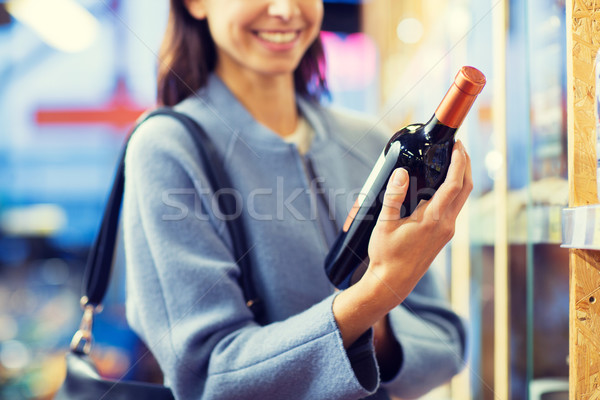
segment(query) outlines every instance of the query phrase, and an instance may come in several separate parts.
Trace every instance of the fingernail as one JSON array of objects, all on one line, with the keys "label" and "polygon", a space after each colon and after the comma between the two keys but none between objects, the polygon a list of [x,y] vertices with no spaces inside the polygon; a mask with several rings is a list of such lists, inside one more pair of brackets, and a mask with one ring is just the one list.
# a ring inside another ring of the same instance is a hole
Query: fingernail
[{"label": "fingernail", "polygon": [[406,175],[403,170],[398,169],[394,171],[393,180],[394,185],[398,186],[402,186],[405,184],[406,180]]}]

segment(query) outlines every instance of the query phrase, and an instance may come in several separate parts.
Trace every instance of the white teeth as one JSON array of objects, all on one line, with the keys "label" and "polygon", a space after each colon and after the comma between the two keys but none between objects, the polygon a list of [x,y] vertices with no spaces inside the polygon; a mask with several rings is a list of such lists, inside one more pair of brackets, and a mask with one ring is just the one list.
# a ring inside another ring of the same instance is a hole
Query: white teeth
[{"label": "white teeth", "polygon": [[297,36],[297,32],[258,32],[258,36],[262,39],[270,42],[280,44],[292,42]]}]

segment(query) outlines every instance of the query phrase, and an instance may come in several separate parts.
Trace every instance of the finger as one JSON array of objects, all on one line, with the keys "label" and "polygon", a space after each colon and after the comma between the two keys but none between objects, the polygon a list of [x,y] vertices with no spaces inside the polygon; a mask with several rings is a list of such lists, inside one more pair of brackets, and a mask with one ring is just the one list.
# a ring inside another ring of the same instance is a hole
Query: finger
[{"label": "finger", "polygon": [[406,170],[402,168],[397,168],[393,173],[388,182],[383,200],[383,205],[378,220],[381,221],[398,221],[400,218],[402,207],[407,191],[409,178]]},{"label": "finger", "polygon": [[434,213],[433,218],[438,219],[447,211],[462,189],[467,165],[465,148],[459,140],[454,144],[451,161],[446,178],[432,198],[427,210]]},{"label": "finger", "polygon": [[463,185],[461,191],[458,195],[455,200],[451,205],[448,212],[451,217],[456,218],[460,212],[467,200],[472,190],[473,186],[472,171],[471,160],[467,152],[465,152],[466,162],[466,166],[465,173],[463,181]]},{"label": "finger", "polygon": [[421,199],[410,216],[406,217],[409,219],[416,222],[418,221],[422,221],[426,213],[430,206],[431,200],[431,199],[427,200]]}]

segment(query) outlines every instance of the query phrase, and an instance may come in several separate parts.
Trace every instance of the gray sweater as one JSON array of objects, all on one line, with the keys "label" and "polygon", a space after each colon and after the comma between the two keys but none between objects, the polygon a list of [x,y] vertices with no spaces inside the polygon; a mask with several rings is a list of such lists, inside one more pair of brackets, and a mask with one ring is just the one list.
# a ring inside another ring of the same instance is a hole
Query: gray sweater
[{"label": "gray sweater", "polygon": [[[434,273],[428,272],[404,303],[390,313],[391,326],[404,354],[398,374],[386,383],[381,381],[369,331],[346,351],[332,312],[332,302],[336,294],[324,272],[323,264],[335,230],[341,226],[390,132],[369,119],[325,108],[298,98],[298,107],[315,132],[315,138],[306,156],[256,121],[216,76],[211,76],[206,87],[175,107],[198,121],[210,136],[232,180],[249,243],[253,282],[265,308],[263,324],[257,323],[246,306],[226,224],[215,209],[192,139],[179,123],[166,116],[154,117],[141,126],[129,143],[126,159],[126,182],[123,213],[127,282],[127,317],[130,325],[154,353],[177,399],[352,399],[370,396],[387,399],[387,393],[404,398],[417,397],[455,375],[465,363],[465,331],[461,320],[450,310],[435,281]],[[326,218],[309,169],[314,172],[332,218]]]}]

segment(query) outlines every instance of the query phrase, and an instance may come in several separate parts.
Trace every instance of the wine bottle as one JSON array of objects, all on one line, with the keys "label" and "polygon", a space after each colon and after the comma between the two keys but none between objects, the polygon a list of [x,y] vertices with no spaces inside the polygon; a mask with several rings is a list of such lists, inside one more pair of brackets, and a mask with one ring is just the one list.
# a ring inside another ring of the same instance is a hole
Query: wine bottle
[{"label": "wine bottle", "polygon": [[424,124],[411,124],[396,132],[388,142],[367,179],[340,233],[325,259],[325,270],[331,282],[340,289],[347,288],[360,278],[368,266],[368,245],[370,237],[382,207],[383,196],[389,179],[395,169],[403,166],[409,173],[409,186],[399,217],[407,217],[414,211],[420,201],[430,199],[445,179],[450,163],[456,133],[478,95],[486,83],[485,76],[475,68],[466,65],[458,72],[453,83],[430,120]]}]

